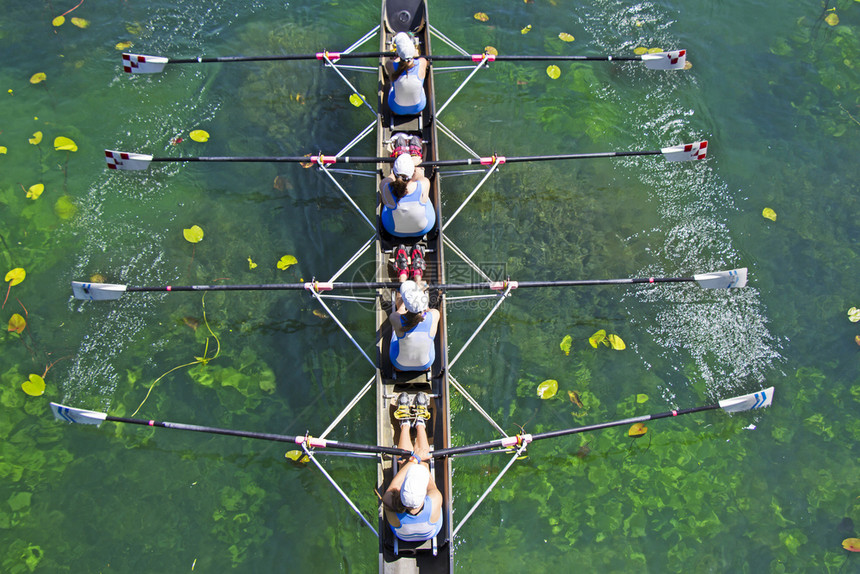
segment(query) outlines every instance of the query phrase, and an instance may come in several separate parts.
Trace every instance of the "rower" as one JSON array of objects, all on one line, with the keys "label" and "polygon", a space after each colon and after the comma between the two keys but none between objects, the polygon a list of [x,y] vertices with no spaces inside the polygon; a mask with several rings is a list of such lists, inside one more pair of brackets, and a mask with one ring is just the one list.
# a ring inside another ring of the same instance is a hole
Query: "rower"
[{"label": "rower", "polygon": [[[436,484],[427,461],[430,457],[430,450],[425,421],[430,418],[429,407],[430,403],[428,395],[420,391],[415,397],[414,405],[410,405],[410,394],[403,392],[397,398],[398,412],[415,412],[413,416],[401,419],[400,436],[397,447],[412,452],[408,459],[404,461],[382,498],[385,514],[391,528],[397,538],[406,541],[422,541],[431,539],[440,532],[443,524],[442,507],[443,497]],[[413,424],[416,434],[414,449],[410,434]]]},{"label": "rower", "polygon": [[413,38],[405,32],[399,32],[393,38],[397,55],[393,62],[386,62],[386,70],[391,81],[391,87],[388,97],[388,106],[393,114],[403,116],[419,114],[426,105],[426,97],[423,84],[426,76],[428,61],[424,58],[413,59],[416,52]]},{"label": "rower", "polygon": [[[389,358],[395,369],[399,371],[429,371],[435,359],[435,349],[434,342],[440,318],[439,310],[429,308],[429,297],[420,275],[414,276],[417,280],[404,280],[395,301],[395,309],[389,317],[393,332],[390,345]],[[417,245],[413,250],[413,268],[416,254],[421,254],[422,248]]]},{"label": "rower", "polygon": [[379,188],[382,200],[381,223],[384,230],[395,237],[420,237],[431,231],[436,226],[436,212],[430,200],[430,180],[424,176],[421,168],[416,169],[415,162],[409,153],[401,153],[395,160],[391,175],[380,181]]}]

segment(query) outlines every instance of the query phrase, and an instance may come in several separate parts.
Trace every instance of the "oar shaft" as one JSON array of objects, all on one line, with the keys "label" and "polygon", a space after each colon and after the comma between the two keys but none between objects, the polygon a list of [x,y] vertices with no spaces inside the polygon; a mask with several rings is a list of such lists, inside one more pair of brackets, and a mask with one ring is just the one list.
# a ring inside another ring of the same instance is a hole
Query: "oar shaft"
[{"label": "oar shaft", "polygon": [[[303,444],[305,437],[254,432],[238,430],[179,423],[118,417],[107,415],[104,420],[108,421],[171,429],[256,439],[297,444]],[[311,447],[317,446],[362,452],[381,453],[407,457],[411,452],[398,448],[368,445],[330,440],[310,439]]]},{"label": "oar shaft", "polygon": [[[154,157],[149,161],[156,162],[224,162],[247,163],[260,162],[283,163],[315,163],[315,158],[307,156],[248,156],[244,157],[230,156],[193,156],[189,157]],[[335,163],[393,163],[396,158],[382,157],[322,156],[320,163],[330,164]]]},{"label": "oar shaft", "polygon": [[[662,151],[623,151],[619,152],[608,152],[565,154],[530,156],[499,156],[500,163],[512,163],[580,159],[587,159],[621,157],[656,155],[660,155]],[[488,165],[494,158],[468,158],[466,159],[442,160],[422,162],[419,166],[434,166],[438,167],[470,165]]]},{"label": "oar shaft", "polygon": [[[496,55],[491,57],[491,61],[642,61],[642,56],[592,56],[570,55]],[[430,60],[439,61],[480,61],[481,55],[428,55],[423,57]]]},{"label": "oar shaft", "polygon": [[[270,61],[316,60],[321,59],[320,54],[325,54],[325,51],[320,53],[302,54],[270,55],[268,56],[235,56],[213,57],[201,57],[174,59],[169,60],[170,64],[222,63],[235,62]],[[385,56],[393,56],[397,53],[389,52],[353,52],[349,53],[331,52],[331,59],[334,60],[346,58],[377,58]]]}]

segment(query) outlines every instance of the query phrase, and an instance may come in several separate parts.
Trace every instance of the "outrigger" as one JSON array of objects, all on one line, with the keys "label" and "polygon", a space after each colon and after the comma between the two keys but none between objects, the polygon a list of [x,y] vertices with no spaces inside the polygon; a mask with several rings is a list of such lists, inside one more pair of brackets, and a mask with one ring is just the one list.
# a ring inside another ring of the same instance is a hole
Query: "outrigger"
[{"label": "outrigger", "polygon": [[[275,56],[172,59],[124,53],[123,66],[128,73],[158,73],[168,64],[268,60],[319,60],[341,77],[357,97],[358,93],[342,70],[370,71],[378,74],[377,108],[362,98],[362,106],[371,109],[376,119],[337,154],[291,157],[155,157],[145,154],[105,150],[109,169],[128,170],[146,169],[152,162],[197,161],[241,161],[306,162],[316,166],[334,183],[373,231],[373,235],[328,281],[261,285],[202,285],[143,287],[98,283],[72,282],[74,297],[84,300],[113,300],[128,292],[148,292],[230,290],[305,290],[318,302],[374,368],[375,373],[319,437],[279,435],[112,416],[51,403],[54,416],[63,421],[98,425],[106,421],[227,435],[297,444],[379,539],[379,572],[449,572],[453,570],[453,543],[458,531],[532,441],[720,408],[729,413],[769,407],[774,388],[720,401],[716,404],[531,435],[524,432],[511,436],[496,423],[449,371],[514,288],[692,282],[704,288],[738,288],[747,285],[746,268],[682,277],[664,277],[555,281],[516,281],[488,276],[445,233],[445,229],[496,170],[506,162],[659,155],[670,161],[702,160],[707,152],[707,141],[653,150],[523,157],[479,156],[438,120],[449,103],[478,71],[494,60],[563,60],[641,61],[650,69],[683,69],[686,55],[684,50],[632,57],[516,56],[471,55],[431,26],[425,0],[382,0],[381,24],[343,52]],[[382,494],[396,472],[399,459],[411,453],[395,446],[400,428],[394,401],[402,391],[412,396],[422,392],[432,397],[431,418],[427,423],[431,450],[430,462],[436,483],[443,496],[443,528],[437,536],[422,542],[402,542],[393,534],[380,504],[375,517],[376,526],[343,492],[315,457],[315,449],[330,448],[365,453],[377,459],[377,488]],[[377,186],[392,167],[392,141],[399,132],[422,140],[423,166],[431,182],[430,198],[436,212],[436,226],[424,236],[408,239],[390,236],[380,223],[382,204],[378,196],[375,222],[361,212],[334,176],[334,163],[376,163],[376,172],[348,172],[376,178]],[[435,359],[428,371],[395,371],[388,353],[391,336],[389,317],[399,285],[392,253],[403,242],[424,247],[426,266],[423,278],[429,286],[431,305],[441,313],[435,343]],[[433,66],[429,66],[424,84],[427,104],[417,116],[396,116],[386,105],[390,84],[384,63],[393,56],[393,37],[401,31],[413,36],[418,53],[432,62],[448,60],[467,62],[470,74],[443,105],[436,107]],[[474,506],[454,526],[451,457],[480,451],[511,454],[510,460]],[[446,304],[447,292],[489,290],[493,294],[458,297],[496,299],[492,309],[452,359],[448,357]],[[326,304],[328,298],[375,302],[377,358],[370,358]],[[456,390],[488,421],[501,438],[474,445],[451,446],[450,389]],[[349,412],[374,387],[376,392],[377,445],[364,445],[326,439]],[[483,178],[457,209],[443,220],[439,166],[476,165]],[[463,284],[445,283],[445,252],[448,248],[483,278],[482,282]],[[338,278],[374,246],[375,250],[375,276],[372,282],[338,282]],[[437,132],[446,134],[472,157],[461,160],[439,160]],[[376,157],[354,157],[344,155],[374,130],[377,136]],[[460,54],[452,56],[436,56],[431,49],[431,34]],[[338,64],[350,58],[380,58],[376,68]],[[379,52],[354,51],[378,33]],[[372,298],[330,293],[336,290],[372,291]]]}]

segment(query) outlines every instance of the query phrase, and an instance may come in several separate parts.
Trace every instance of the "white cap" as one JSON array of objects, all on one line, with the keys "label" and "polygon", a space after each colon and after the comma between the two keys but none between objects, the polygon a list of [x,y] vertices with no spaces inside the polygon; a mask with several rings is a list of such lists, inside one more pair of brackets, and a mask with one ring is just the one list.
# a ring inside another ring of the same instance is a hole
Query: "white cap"
[{"label": "white cap", "polygon": [[410,154],[406,153],[403,153],[396,158],[393,167],[393,172],[395,176],[404,176],[408,178],[411,178],[415,170],[414,162]]},{"label": "white cap", "polygon": [[429,306],[429,296],[419,287],[415,281],[409,280],[403,283],[400,288],[400,293],[405,306],[408,311],[414,313],[419,313],[427,310]]},{"label": "white cap", "polygon": [[430,473],[428,468],[422,464],[412,464],[407,471],[405,478],[400,490],[400,495],[401,501],[405,507],[412,509],[420,508],[424,503],[427,493],[430,477]]},{"label": "white cap", "polygon": [[403,60],[410,60],[414,58],[415,54],[415,47],[412,39],[406,32],[400,32],[395,35],[393,40],[394,42],[396,51],[399,57]]}]

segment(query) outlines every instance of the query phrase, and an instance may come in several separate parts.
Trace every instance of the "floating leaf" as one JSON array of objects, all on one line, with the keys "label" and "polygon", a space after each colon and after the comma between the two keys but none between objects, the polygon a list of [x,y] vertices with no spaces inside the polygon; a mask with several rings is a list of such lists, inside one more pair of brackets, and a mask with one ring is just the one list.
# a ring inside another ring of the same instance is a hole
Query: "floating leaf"
[{"label": "floating leaf", "polygon": [[58,16],[52,20],[52,24],[54,27],[58,27],[64,24],[65,22],[65,18],[63,15],[59,15],[61,16]]},{"label": "floating leaf", "polygon": [[567,42],[572,42],[575,40],[574,36],[570,34],[565,32],[561,32],[558,36],[562,41]]},{"label": "floating leaf", "polygon": [[40,183],[32,186],[27,190],[26,194],[26,198],[35,200],[43,193],[44,189],[44,185]]},{"label": "floating leaf", "polygon": [[521,29],[521,34],[527,34],[532,29],[532,25],[530,24]]},{"label": "floating leaf", "polygon": [[25,279],[26,275],[26,271],[22,268],[16,268],[11,270],[6,274],[5,279],[6,282],[10,282],[10,286],[14,286],[19,284]]},{"label": "floating leaf", "polygon": [[67,195],[62,195],[57,201],[54,206],[54,213],[61,219],[67,220],[73,217],[77,211],[77,207],[74,203],[71,197]]},{"label": "floating leaf", "polygon": [[259,265],[258,264],[254,262],[250,256],[249,256],[247,260],[248,261],[249,269],[253,269],[257,267]]},{"label": "floating leaf", "polygon": [[365,99],[363,95],[356,93],[352,93],[349,98],[349,102],[355,107],[359,107],[363,105]]},{"label": "floating leaf", "polygon": [[643,403],[647,402],[649,399],[648,395],[644,394],[637,394],[636,397],[636,402],[640,404]]},{"label": "floating leaf", "polygon": [[606,338],[606,330],[600,330],[595,333],[589,338],[589,342],[593,348],[597,348],[599,344],[603,342]]},{"label": "floating leaf", "polygon": [[23,316],[15,312],[9,320],[8,325],[8,332],[15,332],[19,334],[23,331],[26,326],[26,321]]},{"label": "floating leaf", "polygon": [[847,538],[842,541],[843,548],[849,551],[854,552],[860,552],[860,538]]},{"label": "floating leaf", "polygon": [[552,397],[557,393],[558,389],[558,381],[549,379],[551,380],[546,380],[538,385],[537,391],[537,395],[542,399],[548,399]]},{"label": "floating leaf", "polygon": [[549,65],[546,70],[547,75],[552,79],[557,79],[561,76],[561,71],[559,67],[555,65]]},{"label": "floating leaf", "polygon": [[83,29],[87,28],[90,24],[91,23],[87,20],[82,18],[74,17],[71,20],[72,24],[82,29]]},{"label": "floating leaf", "polygon": [[763,209],[762,214],[763,217],[769,219],[776,222],[777,216],[776,212],[772,209],[768,207]]},{"label": "floating leaf", "polygon": [[824,18],[825,22],[831,26],[836,26],[839,22],[839,17],[834,13],[830,13]]},{"label": "floating leaf", "polygon": [[281,270],[286,270],[291,266],[297,263],[297,259],[291,255],[285,255],[277,262],[277,268]]},{"label": "floating leaf", "polygon": [[491,46],[486,46],[484,49],[484,53],[495,56],[498,56],[499,52],[498,51],[495,47]]},{"label": "floating leaf", "polygon": [[194,130],[189,133],[192,140],[201,143],[205,142],[209,140],[209,133],[204,130]]},{"label": "floating leaf", "polygon": [[56,151],[64,151],[75,152],[79,150],[75,142],[69,138],[62,136],[58,136],[54,141],[54,146]]},{"label": "floating leaf", "polygon": [[197,225],[193,225],[191,228],[183,229],[183,236],[188,242],[193,243],[197,243],[201,241],[204,237],[204,233],[202,229]]},{"label": "floating leaf", "polygon": [[310,460],[308,456],[304,454],[304,452],[300,450],[293,450],[285,453],[285,457],[295,463],[300,464],[305,464]]},{"label": "floating leaf", "polygon": [[314,315],[320,318],[325,319],[330,318],[327,314],[322,311],[318,309],[314,309],[313,312]]},{"label": "floating leaf", "polygon": [[848,311],[848,317],[851,322],[856,322],[860,321],[860,309],[855,307],[851,307]]},{"label": "floating leaf", "polygon": [[7,148],[4,146],[0,146],[0,154],[7,154]]},{"label": "floating leaf", "polygon": [[561,349],[567,357],[570,353],[572,342],[572,338],[570,335],[566,335],[561,342],[560,345]]},{"label": "floating leaf", "polygon": [[46,80],[46,74],[43,72],[39,72],[31,76],[30,81],[31,84],[37,84],[45,80]]},{"label": "floating leaf", "polygon": [[41,131],[36,131],[28,141],[33,145],[37,145],[41,142],[43,135]]},{"label": "floating leaf", "polygon": [[855,341],[859,347],[860,345],[860,335],[856,335],[855,337]]},{"label": "floating leaf", "polygon": [[623,350],[627,348],[623,340],[618,336],[610,333],[607,337],[608,342],[612,349],[617,350]]},{"label": "floating leaf", "polygon": [[93,283],[103,283],[105,282],[105,278],[102,274],[98,273],[96,273],[90,276],[90,282]]},{"label": "floating leaf", "polygon": [[115,45],[115,49],[122,51],[132,47],[133,43],[129,41],[125,41],[127,42],[122,42],[118,43]]},{"label": "floating leaf", "polygon": [[655,53],[660,53],[664,51],[660,48],[650,48],[649,50],[648,48],[648,53],[654,54]]},{"label": "floating leaf", "polygon": [[44,393],[46,386],[44,379],[40,376],[36,374],[30,374],[29,379],[22,384],[22,388],[27,395],[34,396],[40,396]]},{"label": "floating leaf", "polygon": [[648,52],[647,47],[643,47],[639,46],[641,47],[636,47],[633,51],[635,55],[642,55]]},{"label": "floating leaf", "polygon": [[486,22],[489,20],[489,16],[485,13],[481,12],[478,12],[474,14],[474,18],[482,22]]},{"label": "floating leaf", "polygon": [[634,423],[630,428],[628,432],[628,436],[635,438],[641,437],[646,433],[648,429],[643,423]]},{"label": "floating leaf", "polygon": [[581,399],[576,391],[568,391],[568,395],[571,402],[578,406],[580,408],[584,408],[583,404],[581,401]]}]

